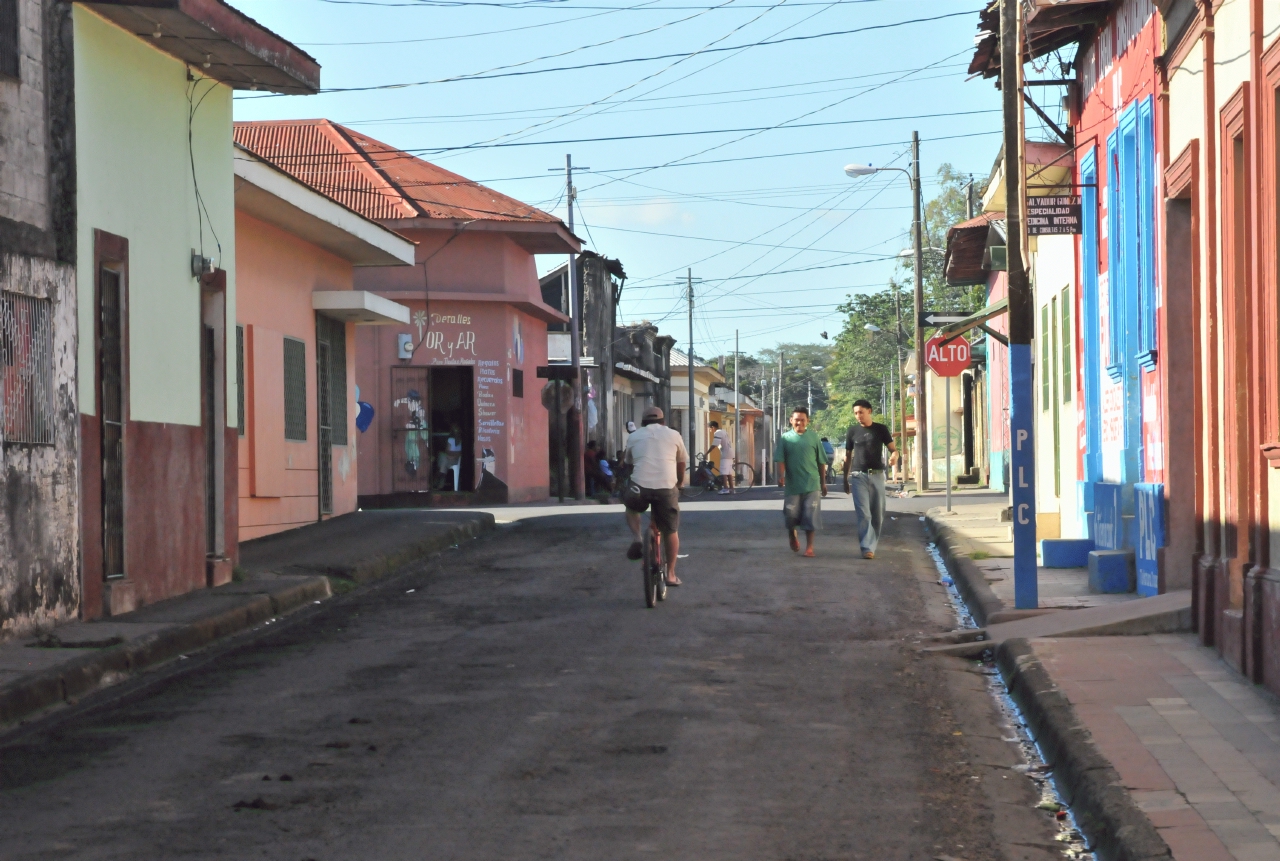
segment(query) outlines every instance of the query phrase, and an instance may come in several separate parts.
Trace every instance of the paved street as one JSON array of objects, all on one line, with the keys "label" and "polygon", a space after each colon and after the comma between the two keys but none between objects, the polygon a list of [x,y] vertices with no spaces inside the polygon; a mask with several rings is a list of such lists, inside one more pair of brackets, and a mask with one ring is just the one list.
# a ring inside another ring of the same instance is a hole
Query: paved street
[{"label": "paved street", "polygon": [[143,685],[114,688],[0,740],[0,810],[5,858],[530,859],[821,859],[1051,859],[1054,830],[1029,782],[1008,767],[1019,761],[977,672],[959,659],[919,657],[911,645],[919,633],[952,627],[917,515],[903,509],[873,562],[856,561],[849,502],[832,496],[815,560],[800,559],[786,548],[776,490],[730,501],[710,496],[685,505],[681,574],[686,584],[655,610],[644,610],[638,565],[623,558],[628,538],[617,509],[506,510],[509,516],[533,515],[439,558],[148,675]]}]

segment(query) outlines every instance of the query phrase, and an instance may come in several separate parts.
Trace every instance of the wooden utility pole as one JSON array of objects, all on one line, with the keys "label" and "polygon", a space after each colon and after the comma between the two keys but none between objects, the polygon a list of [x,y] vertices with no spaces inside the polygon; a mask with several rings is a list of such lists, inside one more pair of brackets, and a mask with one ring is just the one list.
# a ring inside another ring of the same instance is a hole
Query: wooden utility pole
[{"label": "wooden utility pole", "polygon": [[1032,340],[1034,332],[1034,303],[1024,257],[1024,221],[1022,217],[1024,175],[1023,142],[1022,60],[1019,0],[1001,0],[1001,50],[1000,73],[1004,127],[1004,178],[1006,185],[1006,237],[1008,301],[1011,471],[1014,554],[1015,607],[1021,610],[1038,608],[1034,434],[1034,389],[1032,375]]},{"label": "wooden utility pole", "polygon": [[919,133],[913,130],[912,140],[913,234],[915,281],[914,302],[917,392],[916,411],[917,491],[929,491],[929,473],[931,464],[930,439],[928,416],[928,395],[927,366],[925,360],[925,339],[921,321],[924,310],[922,212],[922,190],[919,165]]},{"label": "wooden utility pole", "polygon": [[[571,381],[573,401],[568,416],[568,447],[570,459],[569,469],[574,498],[580,501],[586,498],[584,455],[585,450],[582,415],[583,391],[581,378],[582,324],[583,316],[577,274],[576,255],[570,254],[567,275],[568,279],[571,325],[571,362],[574,377]],[[574,205],[576,190],[573,184],[573,168],[571,155],[567,154],[565,166],[566,176],[566,194],[568,210],[567,226],[570,234],[574,232]]]}]

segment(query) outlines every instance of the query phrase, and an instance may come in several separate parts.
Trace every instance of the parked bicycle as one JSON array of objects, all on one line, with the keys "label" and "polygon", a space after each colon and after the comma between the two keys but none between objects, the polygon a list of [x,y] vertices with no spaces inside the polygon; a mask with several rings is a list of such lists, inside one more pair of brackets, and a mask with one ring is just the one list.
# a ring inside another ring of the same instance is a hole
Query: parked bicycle
[{"label": "parked bicycle", "polygon": [[[694,497],[705,491],[718,491],[725,486],[724,478],[717,466],[702,454],[696,454],[695,459],[695,466],[691,479],[690,485],[682,489],[685,496]],[[749,487],[755,484],[755,470],[750,463],[734,460],[734,473],[738,487]]]}]

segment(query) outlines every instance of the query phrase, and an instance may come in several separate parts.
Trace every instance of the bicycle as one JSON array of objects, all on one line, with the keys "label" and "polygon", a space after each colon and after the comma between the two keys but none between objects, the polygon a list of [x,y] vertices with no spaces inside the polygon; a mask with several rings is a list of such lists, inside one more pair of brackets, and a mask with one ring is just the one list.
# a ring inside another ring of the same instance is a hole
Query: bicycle
[{"label": "bicycle", "polygon": [[739,488],[754,486],[756,474],[753,466],[747,462],[735,460],[733,470],[736,481],[736,486]]},{"label": "bicycle", "polygon": [[646,607],[653,608],[660,601],[664,601],[667,596],[667,586],[666,577],[667,565],[664,556],[664,545],[663,538],[651,513],[649,513],[645,534],[645,539],[642,543],[642,568]]}]

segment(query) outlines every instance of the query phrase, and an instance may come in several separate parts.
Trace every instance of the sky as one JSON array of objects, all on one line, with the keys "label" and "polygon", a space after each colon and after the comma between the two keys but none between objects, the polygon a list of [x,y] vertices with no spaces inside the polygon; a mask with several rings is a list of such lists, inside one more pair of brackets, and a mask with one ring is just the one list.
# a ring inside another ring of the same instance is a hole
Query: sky
[{"label": "sky", "polygon": [[[1000,148],[999,93],[988,80],[965,81],[981,0],[352,0],[231,0],[232,4],[318,59],[324,92],[310,97],[238,93],[236,119],[329,118],[565,218],[565,159],[572,155],[577,191],[575,231],[594,252],[621,260],[628,276],[619,309],[622,322],[652,321],[688,349],[686,275],[695,279],[694,350],[703,357],[733,352],[735,330],[747,354],[783,342],[821,343],[841,329],[836,307],[848,294],[883,289],[909,242],[912,197],[905,174],[890,171],[850,180],[841,169],[850,162],[909,168],[911,133],[919,131],[925,199],[936,190],[935,172],[942,162],[985,179]],[[562,264],[564,257],[539,256],[540,273]]]}]

